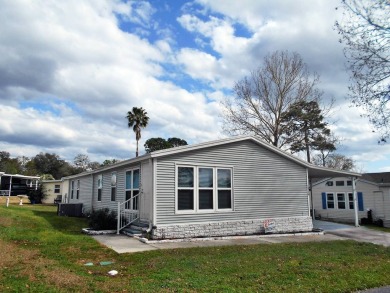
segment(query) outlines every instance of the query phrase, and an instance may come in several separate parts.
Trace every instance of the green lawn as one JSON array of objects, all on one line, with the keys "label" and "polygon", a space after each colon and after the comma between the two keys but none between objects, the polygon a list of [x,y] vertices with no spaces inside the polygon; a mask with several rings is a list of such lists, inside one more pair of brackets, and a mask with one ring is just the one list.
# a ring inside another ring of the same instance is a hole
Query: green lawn
[{"label": "green lawn", "polygon": [[[194,292],[199,291],[215,291],[310,292],[347,292],[390,284],[390,249],[370,244],[345,241],[310,243],[267,244],[261,245],[217,247],[165,250],[158,250],[140,253],[120,255],[107,248],[101,246],[92,238],[80,233],[80,229],[86,226],[84,219],[57,217],[55,213],[56,207],[34,205],[12,206],[8,207],[0,206],[0,292],[114,292],[145,291],[149,292],[164,291]],[[108,266],[83,266],[88,262],[97,263],[101,261],[111,261],[115,263]],[[114,269],[120,272],[116,277],[108,277],[107,272]]]}]

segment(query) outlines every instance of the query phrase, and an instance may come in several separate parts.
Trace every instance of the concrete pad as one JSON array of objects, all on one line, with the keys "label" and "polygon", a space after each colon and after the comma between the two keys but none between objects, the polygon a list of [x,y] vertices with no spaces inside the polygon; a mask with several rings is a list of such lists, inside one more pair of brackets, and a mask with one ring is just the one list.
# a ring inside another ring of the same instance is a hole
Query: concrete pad
[{"label": "concrete pad", "polygon": [[156,250],[156,248],[145,243],[140,242],[138,239],[130,237],[123,235],[109,235],[97,235],[91,236],[100,243],[112,249],[118,253],[128,253],[141,252],[151,250]]},{"label": "concrete pad", "polygon": [[313,227],[319,229],[321,229],[325,231],[343,229],[347,229],[355,227],[351,225],[343,224],[332,222],[317,220],[313,220]]},{"label": "concrete pad", "polygon": [[353,228],[346,229],[330,230],[325,232],[328,234],[337,235],[335,236],[344,237],[353,240],[361,242],[366,242],[384,246],[386,247],[390,247],[390,233],[386,232],[383,232],[363,227],[351,227]]}]

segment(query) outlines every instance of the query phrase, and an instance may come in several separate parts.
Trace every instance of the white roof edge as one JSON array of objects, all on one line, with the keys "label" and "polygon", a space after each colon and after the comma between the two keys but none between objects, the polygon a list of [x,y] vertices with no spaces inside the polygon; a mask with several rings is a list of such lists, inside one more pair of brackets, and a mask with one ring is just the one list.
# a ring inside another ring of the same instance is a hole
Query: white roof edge
[{"label": "white roof edge", "polygon": [[300,159],[291,155],[280,149],[270,144],[265,142],[254,136],[244,135],[246,136],[238,136],[212,141],[191,145],[173,148],[157,151],[151,153],[151,157],[156,158],[194,150],[210,147],[216,146],[227,143],[231,143],[246,140],[251,140],[267,149],[276,153],[305,167],[313,170],[326,171],[330,172],[335,173],[335,176],[340,176],[340,174],[347,176],[355,176],[359,177],[362,175],[360,173],[338,170],[317,166],[314,165]]},{"label": "white roof edge", "polygon": [[[312,186],[316,186],[325,182],[326,181],[328,181],[334,178],[338,178],[336,177],[327,177],[329,178],[325,178],[316,182],[312,184]],[[363,182],[367,184],[376,185],[374,186],[379,186],[379,184],[374,182],[370,181],[360,178],[357,181]],[[338,177],[340,177],[339,175]]]},{"label": "white roof edge", "polygon": [[98,173],[112,169],[125,165],[140,162],[148,159],[151,158],[150,154],[146,154],[141,156],[130,159],[125,160],[114,164],[102,167],[99,168],[91,171],[87,171],[77,174],[64,177],[61,178],[61,180],[73,179],[74,178],[85,176]]},{"label": "white roof edge", "polygon": [[34,179],[40,179],[40,177],[38,176],[20,175],[22,174],[8,174],[4,172],[0,172],[0,176],[9,176],[21,178]]}]

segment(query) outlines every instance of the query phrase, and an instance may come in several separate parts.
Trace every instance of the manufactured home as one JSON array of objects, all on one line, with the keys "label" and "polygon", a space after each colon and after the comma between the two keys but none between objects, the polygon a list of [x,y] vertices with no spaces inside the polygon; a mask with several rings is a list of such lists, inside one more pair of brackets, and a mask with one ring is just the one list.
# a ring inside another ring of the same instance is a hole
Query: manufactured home
[{"label": "manufactured home", "polygon": [[[319,181],[313,184],[313,204],[315,211],[315,216],[318,218],[340,222],[353,223],[355,218],[354,211],[353,191],[352,187],[353,183],[349,177],[330,177]],[[358,219],[366,218],[368,210],[371,210],[373,219],[382,219],[385,227],[390,227],[390,172],[382,173],[364,173],[356,182],[356,187],[358,203]]]},{"label": "manufactured home", "polygon": [[293,156],[253,136],[241,136],[187,146],[178,147],[154,152],[92,171],[64,178],[69,181],[68,203],[83,203],[84,212],[105,208],[118,212],[118,231],[134,222],[140,221],[148,224],[150,237],[154,239],[257,234],[268,232],[279,233],[311,231],[313,227],[310,212],[311,203],[309,184],[311,178],[319,178],[345,176],[356,178],[361,174],[333,170],[312,165]]}]

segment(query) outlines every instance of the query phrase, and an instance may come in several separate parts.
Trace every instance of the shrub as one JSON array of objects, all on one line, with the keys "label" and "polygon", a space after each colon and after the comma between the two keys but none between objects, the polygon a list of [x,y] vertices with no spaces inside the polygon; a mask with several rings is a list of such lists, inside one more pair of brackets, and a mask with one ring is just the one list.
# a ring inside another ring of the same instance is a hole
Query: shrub
[{"label": "shrub", "polygon": [[103,209],[97,210],[92,212],[89,216],[89,227],[95,230],[107,230],[116,229],[117,225],[117,217],[115,212],[114,211],[110,211],[107,207]]},{"label": "shrub", "polygon": [[47,197],[46,191],[42,185],[40,185],[42,184],[38,185],[37,189],[32,189],[28,190],[27,195],[31,203],[33,204],[37,203],[38,204],[43,202],[41,201]]}]

